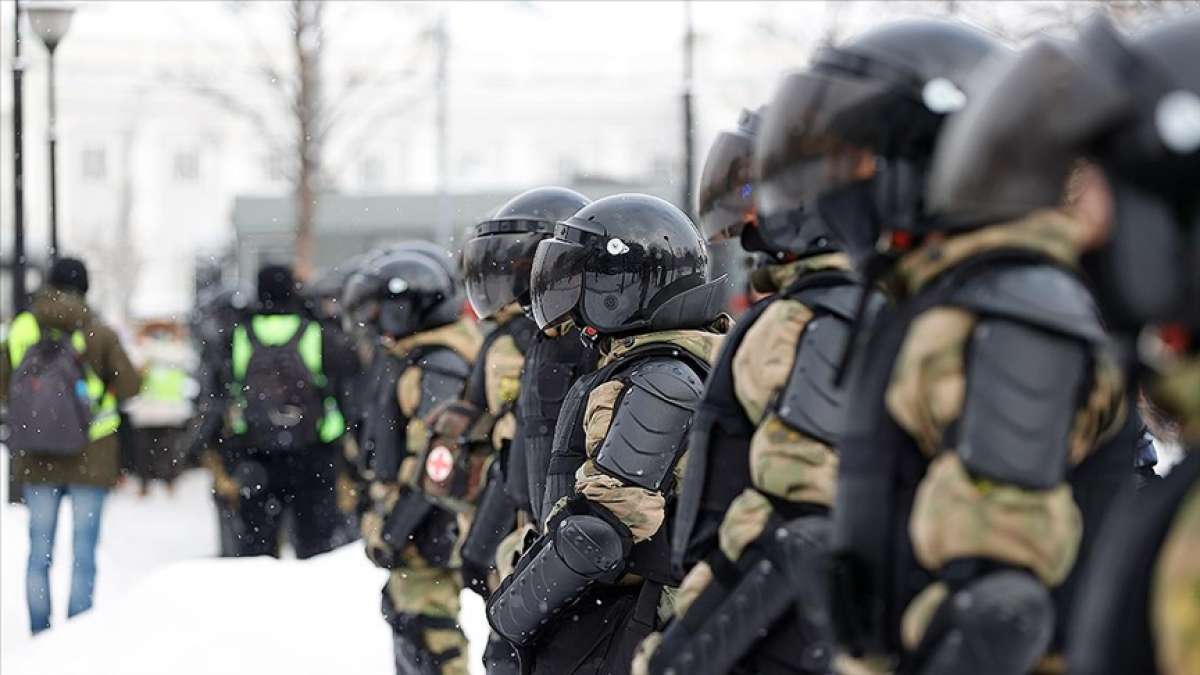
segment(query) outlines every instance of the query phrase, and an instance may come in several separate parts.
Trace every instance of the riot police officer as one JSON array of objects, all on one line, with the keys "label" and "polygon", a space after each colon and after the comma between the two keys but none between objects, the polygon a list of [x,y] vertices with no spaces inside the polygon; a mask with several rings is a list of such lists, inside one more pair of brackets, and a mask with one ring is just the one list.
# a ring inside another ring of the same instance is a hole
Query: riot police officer
[{"label": "riot police officer", "polygon": [[[1142,388],[1179,421],[1182,443],[1194,449],[1197,439],[1196,333],[1200,326],[1194,292],[1200,287],[1196,254],[1199,204],[1194,186],[1200,179],[1200,83],[1194,67],[1200,56],[1200,21],[1193,17],[1151,30],[1129,40],[1118,35],[1104,19],[1093,20],[1073,47],[1037,42],[989,79],[977,98],[949,128],[930,181],[930,200],[937,209],[980,213],[1019,213],[1059,202],[1066,183],[1074,201],[1090,205],[1081,215],[1088,221],[1090,240],[1105,243],[1084,261],[1105,315],[1130,361],[1141,360]],[[1200,576],[1197,545],[1200,464],[1192,455],[1163,480],[1115,504],[1089,559],[1074,608],[1067,665],[1072,673],[1180,673],[1193,671],[1199,658],[1195,585]],[[1031,142],[1018,163],[1007,150],[1016,141]],[[1081,156],[1091,163],[1079,169]]]},{"label": "riot police officer", "polygon": [[[529,356],[535,344],[544,343],[536,324],[528,316],[530,271],[538,242],[552,234],[555,226],[589,203],[584,196],[563,187],[534,188],[514,197],[474,227],[463,248],[462,260],[467,296],[477,316],[496,325],[485,338],[468,380],[463,402],[446,407],[434,422],[435,444],[444,439],[443,447],[455,449],[454,470],[435,482],[427,471],[424,480],[430,490],[451,498],[452,502],[474,506],[472,524],[464,535],[461,549],[463,584],[486,599],[499,583],[496,558],[503,539],[523,530],[529,521],[530,503],[523,428],[527,421],[520,416],[521,398],[538,400],[554,390],[540,382],[527,391],[522,385],[526,368],[545,368],[545,357],[531,362]],[[488,674],[518,673],[517,657],[507,643],[493,634],[483,657]],[[469,474],[458,479],[459,467]]]},{"label": "riot police officer", "polygon": [[383,592],[383,613],[392,630],[397,674],[466,674],[466,640],[458,625],[459,591],[455,545],[459,535],[457,514],[432,503],[412,487],[423,467],[416,461],[430,439],[426,419],[439,404],[459,399],[481,339],[473,323],[462,317],[462,287],[444,251],[430,251],[426,245],[404,245],[395,248],[371,262],[362,284],[363,296],[354,303],[373,307],[371,317],[388,365],[378,371],[380,378],[363,433],[369,472],[375,478],[368,492],[373,504],[360,520],[368,557],[377,565],[392,571]]},{"label": "riot police officer", "polygon": [[726,673],[730,672],[829,673],[834,641],[826,600],[825,560],[837,462],[834,446],[845,418],[845,391],[834,384],[835,370],[863,291],[837,243],[778,162],[786,137],[804,123],[803,108],[782,100],[767,107],[757,164],[770,167],[752,187],[750,170],[759,115],[745,112],[737,130],[719,135],[708,156],[700,184],[699,221],[710,240],[739,236],[745,250],[764,253],[771,263],[752,274],[756,290],[772,293],[749,310],[725,341],[694,421],[675,534],[675,560],[690,570],[675,605],[676,615],[648,662],[650,672]]},{"label": "riot police officer", "polygon": [[548,483],[544,533],[523,556],[487,603],[491,627],[518,648],[526,673],[629,672],[634,647],[656,626],[662,590],[679,582],[668,561],[676,466],[686,446],[687,429],[723,328],[718,317],[724,300],[724,279],[709,280],[706,244],[695,225],[675,207],[650,195],[622,194],[595,201],[556,227],[554,237],[539,243],[532,271],[531,298],[534,318],[543,329],[571,319],[601,352],[599,370],[577,381],[566,396],[556,427],[550,466],[575,466],[573,484]]},{"label": "riot police officer", "polygon": [[[1078,263],[1077,220],[1061,210],[1045,210],[1014,219],[971,219],[949,211],[930,214],[923,199],[935,140],[945,118],[965,105],[971,73],[998,50],[991,39],[963,25],[916,20],[875,29],[816,55],[810,73],[790,77],[781,94],[807,103],[810,125],[791,144],[791,161],[824,219],[862,270],[887,283],[898,306],[877,321],[863,349],[856,350],[848,381],[856,408],[841,438],[833,536],[835,621],[842,644],[854,655],[899,656],[903,673],[1028,673],[1046,653],[1054,631],[1056,613],[1049,591],[1067,578],[1079,546],[1082,518],[1067,481],[1070,473],[1120,424],[1122,396],[1119,373],[1103,348],[1106,337],[1091,296],[1072,271]],[[1131,442],[1124,471],[1133,464]]]}]

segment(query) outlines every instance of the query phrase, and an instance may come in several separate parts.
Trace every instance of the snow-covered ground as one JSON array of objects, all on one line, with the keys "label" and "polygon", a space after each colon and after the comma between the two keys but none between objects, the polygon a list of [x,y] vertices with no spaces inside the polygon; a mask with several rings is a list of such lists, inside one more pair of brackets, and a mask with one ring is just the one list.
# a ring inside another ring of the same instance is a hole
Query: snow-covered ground
[{"label": "snow-covered ground", "polygon": [[[65,609],[70,580],[70,511],[62,511],[51,579],[54,602],[54,627],[34,639],[29,635],[24,592],[28,516],[24,506],[0,505],[0,671],[7,675],[261,675],[265,673],[392,675],[391,633],[379,615],[379,599],[385,573],[371,566],[356,543],[307,561],[215,558],[217,533],[205,474],[194,471],[183,475],[172,495],[158,487],[145,499],[128,489],[113,493],[106,505],[102,525],[95,606],[91,612],[66,622]],[[472,671],[483,672],[479,660],[486,634],[482,603],[473,594],[464,593],[464,627],[471,641]],[[7,452],[2,455],[0,475],[7,475]]]}]

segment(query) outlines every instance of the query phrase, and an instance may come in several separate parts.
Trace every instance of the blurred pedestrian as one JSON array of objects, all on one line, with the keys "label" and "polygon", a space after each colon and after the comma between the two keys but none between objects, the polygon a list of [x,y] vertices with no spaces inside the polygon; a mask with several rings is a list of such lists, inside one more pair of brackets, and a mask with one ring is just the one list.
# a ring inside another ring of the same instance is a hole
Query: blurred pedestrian
[{"label": "blurred pedestrian", "polygon": [[46,286],[33,296],[32,309],[15,316],[0,354],[0,394],[8,404],[14,467],[30,514],[30,547],[26,587],[31,630],[36,634],[50,627],[51,606],[49,576],[61,500],[69,494],[72,504],[73,575],[67,616],[74,616],[91,608],[96,570],[95,554],[105,496],[117,482],[120,466],[116,435],[120,422],[117,406],[137,393],[141,382],[113,329],[101,321],[87,305],[88,271],[82,260],[61,257],[50,269]]},{"label": "blurred pedestrian", "polygon": [[186,466],[186,448],[183,436],[193,412],[192,399],[199,385],[191,375],[195,367],[195,354],[184,338],[181,327],[171,322],[154,321],[148,323],[139,331],[136,354],[141,364],[143,383],[140,393],[129,403],[128,412],[136,433],[130,469],[140,482],[140,493],[146,495],[152,480],[164,481],[169,490]]},{"label": "blurred pedestrian", "polygon": [[[217,484],[218,492],[229,496],[232,512],[235,556],[278,555],[285,515],[291,513],[290,539],[298,558],[308,558],[341,545],[343,517],[335,505],[336,444],[346,431],[340,396],[347,389],[340,383],[357,376],[360,366],[352,347],[338,334],[327,332],[305,309],[292,270],[287,266],[267,265],[258,274],[258,304],[246,321],[233,328],[229,349],[230,369],[216,372],[219,382],[215,394],[221,397],[221,405],[207,405],[205,415],[226,417],[232,437],[230,485]],[[199,433],[192,439],[192,454],[199,457],[208,439]],[[221,426],[201,421],[199,429]]]}]

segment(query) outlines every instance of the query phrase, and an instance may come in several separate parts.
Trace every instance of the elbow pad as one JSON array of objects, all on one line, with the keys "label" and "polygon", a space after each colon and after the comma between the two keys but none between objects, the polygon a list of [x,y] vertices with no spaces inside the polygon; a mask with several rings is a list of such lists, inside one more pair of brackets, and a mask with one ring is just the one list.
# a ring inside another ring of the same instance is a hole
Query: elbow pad
[{"label": "elbow pad", "polygon": [[572,606],[595,581],[617,577],[624,568],[630,540],[628,534],[619,531],[615,525],[595,515],[573,515],[563,519],[552,533],[543,537],[541,544],[488,601],[487,612],[489,622],[494,630],[513,644],[524,647],[533,644],[546,626],[564,610]]}]

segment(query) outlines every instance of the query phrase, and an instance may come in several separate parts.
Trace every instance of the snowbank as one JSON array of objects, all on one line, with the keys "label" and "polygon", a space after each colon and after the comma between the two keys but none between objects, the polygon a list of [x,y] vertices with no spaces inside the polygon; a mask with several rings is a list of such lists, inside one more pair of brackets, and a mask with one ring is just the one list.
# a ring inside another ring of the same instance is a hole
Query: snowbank
[{"label": "snowbank", "polygon": [[[30,639],[24,601],[24,572],[27,553],[27,512],[23,507],[2,506],[0,561],[3,611],[0,626],[0,671],[9,675],[234,675],[354,673],[358,675],[393,675],[391,635],[379,612],[380,592],[387,574],[371,566],[356,543],[310,560],[214,559],[216,534],[206,475],[193,471],[182,478],[173,496],[160,489],[144,500],[127,490],[112,494],[102,524],[95,609],[68,622],[64,616],[70,571],[70,509],[62,511],[52,576],[55,616],[53,629]],[[464,592],[464,625],[471,642],[472,672],[483,672],[479,660],[487,634],[481,601]]]}]

